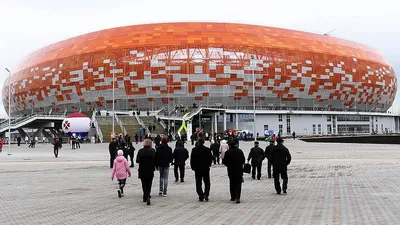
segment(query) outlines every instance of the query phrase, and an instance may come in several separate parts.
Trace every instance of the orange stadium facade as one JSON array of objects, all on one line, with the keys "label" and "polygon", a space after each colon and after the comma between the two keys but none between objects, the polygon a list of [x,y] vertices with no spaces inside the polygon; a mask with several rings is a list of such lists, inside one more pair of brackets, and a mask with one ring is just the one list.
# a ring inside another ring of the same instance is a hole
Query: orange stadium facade
[{"label": "orange stadium facade", "polygon": [[21,115],[33,112],[62,111],[90,111],[96,109],[112,109],[113,74],[115,78],[115,108],[119,110],[149,110],[178,104],[189,105],[194,103],[208,107],[219,106],[226,108],[253,109],[253,72],[255,79],[255,100],[257,108],[268,109],[279,109],[343,111],[385,112],[393,103],[397,88],[397,79],[393,69],[377,50],[361,44],[329,36],[284,29],[252,25],[224,23],[192,22],[188,23],[169,23],[138,25],[114,28],[82,35],[56,43],[33,52],[21,61],[3,87],[3,105],[8,112],[8,84],[11,83],[11,113]]}]

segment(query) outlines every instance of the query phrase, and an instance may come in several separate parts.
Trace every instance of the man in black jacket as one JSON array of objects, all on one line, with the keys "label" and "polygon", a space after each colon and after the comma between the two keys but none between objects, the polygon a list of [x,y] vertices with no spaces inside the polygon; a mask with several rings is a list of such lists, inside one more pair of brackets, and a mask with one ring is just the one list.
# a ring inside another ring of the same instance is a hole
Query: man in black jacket
[{"label": "man in black jacket", "polygon": [[272,167],[271,160],[271,154],[274,148],[275,147],[274,142],[271,138],[270,140],[270,145],[266,147],[265,152],[265,156],[267,159],[268,160],[267,165],[268,178],[271,178],[271,165]]},{"label": "man in black jacket", "polygon": [[214,140],[210,147],[213,153],[213,158],[214,166],[217,162],[219,166],[220,163],[220,154],[219,149],[220,151],[220,145],[218,141]]},{"label": "man in black jacket", "polygon": [[[199,138],[198,143],[197,141],[197,146],[192,149],[190,161],[191,168],[195,171],[196,186],[196,190],[199,197],[199,202],[204,200],[209,201],[210,183],[210,169],[212,162],[212,158],[211,149],[204,146],[205,141],[203,138]],[[203,193],[202,186],[202,181],[204,181],[205,189]]]},{"label": "man in black jacket", "polygon": [[179,174],[178,175],[178,170],[179,168],[180,176],[180,182],[184,182],[185,170],[185,163],[189,156],[188,150],[185,147],[184,149],[184,145],[182,141],[178,141],[176,145],[177,145],[173,153],[174,164],[174,168],[175,182],[178,182]]},{"label": "man in black jacket", "polygon": [[280,185],[279,176],[283,179],[283,183],[282,188],[284,194],[288,193],[287,192],[287,185],[288,181],[287,168],[291,161],[291,156],[289,151],[283,144],[283,139],[281,138],[277,138],[277,144],[272,152],[270,157],[273,168],[274,185],[277,192],[277,194],[281,194],[281,189]]},{"label": "man in black jacket", "polygon": [[136,157],[136,162],[139,163],[138,176],[139,179],[141,179],[143,194],[143,202],[147,202],[147,205],[150,205],[151,191],[152,183],[154,175],[155,165],[155,151],[152,147],[152,142],[150,139],[146,139],[143,144],[143,148],[139,150],[139,151]]},{"label": "man in black jacket", "polygon": [[157,135],[154,139],[154,141],[156,149],[159,147],[161,141],[161,137],[158,133]]},{"label": "man in black jacket", "polygon": [[252,169],[252,178],[255,179],[256,171],[257,168],[257,179],[260,180],[261,175],[262,161],[264,160],[265,156],[264,157],[264,152],[259,146],[259,142],[257,141],[253,143],[256,145],[252,148],[251,149],[248,157],[248,161],[253,160],[251,161]]},{"label": "man in black jacket", "polygon": [[156,168],[158,168],[160,174],[159,185],[159,195],[165,197],[167,197],[168,180],[169,172],[169,167],[173,160],[172,150],[173,149],[168,146],[168,138],[164,137],[161,141],[162,142],[156,150],[155,159],[156,164]]},{"label": "man in black jacket", "polygon": [[226,151],[223,159],[222,162],[227,168],[230,182],[230,189],[231,201],[235,201],[236,199],[236,203],[239,204],[240,202],[241,192],[241,188],[243,180],[243,166],[245,163],[245,157],[242,150],[236,147],[236,142],[231,140],[228,144],[230,149]]},{"label": "man in black jacket", "polygon": [[110,162],[110,168],[113,168],[114,161],[116,156],[117,150],[117,143],[115,137],[113,137],[111,143],[110,141],[109,146]]}]

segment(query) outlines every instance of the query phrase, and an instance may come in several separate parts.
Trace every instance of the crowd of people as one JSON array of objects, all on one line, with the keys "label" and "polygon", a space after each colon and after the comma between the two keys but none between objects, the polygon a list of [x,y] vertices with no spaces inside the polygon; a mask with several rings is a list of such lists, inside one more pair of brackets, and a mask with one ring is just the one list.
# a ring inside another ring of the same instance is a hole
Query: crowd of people
[{"label": "crowd of people", "polygon": [[[243,152],[239,147],[239,141],[237,136],[232,135],[225,139],[221,139],[218,135],[210,136],[211,147],[205,147],[205,139],[202,134],[198,134],[190,155],[190,167],[194,171],[196,186],[196,191],[200,202],[209,201],[210,191],[211,186],[210,179],[210,169],[213,163],[218,165],[222,159],[222,164],[226,166],[230,184],[230,200],[240,204],[242,184],[244,181],[243,176],[246,159]],[[189,151],[185,147],[185,138],[178,138],[174,150],[168,145],[171,139],[167,135],[163,137],[158,135],[153,139],[147,136],[143,142],[143,147],[137,152],[136,161],[139,165],[138,176],[142,183],[143,201],[150,205],[151,203],[151,189],[155,171],[159,171],[159,196],[168,197],[168,184],[169,170],[170,166],[174,166],[174,172],[175,182],[185,182],[185,166],[186,162],[189,158]],[[259,147],[259,142],[254,142],[254,147],[251,148],[247,159],[248,165],[251,160],[251,178],[260,180],[262,169],[262,163],[264,159],[268,159],[267,166],[268,178],[274,177],[274,183],[277,194],[287,193],[287,185],[288,181],[287,168],[291,161],[291,156],[289,151],[283,144],[283,139],[280,137],[269,140],[270,144],[264,150]],[[112,180],[117,177],[119,185],[117,192],[119,198],[123,197],[123,189],[126,183],[127,176],[131,176],[130,167],[133,167],[133,154],[135,150],[128,134],[124,138],[121,134],[118,138],[113,138],[109,145],[110,159],[110,168],[112,168]],[[132,154],[131,159],[131,165],[128,167],[128,155]],[[280,177],[283,181],[283,186],[280,185]],[[271,167],[274,169],[271,177]]]}]

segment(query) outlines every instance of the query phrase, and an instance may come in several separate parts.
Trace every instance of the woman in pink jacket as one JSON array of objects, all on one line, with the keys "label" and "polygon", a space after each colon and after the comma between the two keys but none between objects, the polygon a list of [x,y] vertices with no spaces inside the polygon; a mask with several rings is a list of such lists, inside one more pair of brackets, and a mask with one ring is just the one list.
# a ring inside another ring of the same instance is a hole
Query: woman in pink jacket
[{"label": "woman in pink jacket", "polygon": [[112,179],[113,181],[115,174],[117,178],[119,183],[119,188],[117,191],[119,199],[120,198],[124,196],[123,191],[123,189],[126,183],[127,175],[131,176],[131,172],[127,161],[125,157],[123,156],[123,152],[122,150],[118,150],[117,153],[118,156],[117,157],[114,161],[114,165],[113,167],[111,181]]},{"label": "woman in pink jacket", "polygon": [[225,152],[229,149],[229,147],[226,140],[221,140],[220,149],[221,159],[224,159]]}]

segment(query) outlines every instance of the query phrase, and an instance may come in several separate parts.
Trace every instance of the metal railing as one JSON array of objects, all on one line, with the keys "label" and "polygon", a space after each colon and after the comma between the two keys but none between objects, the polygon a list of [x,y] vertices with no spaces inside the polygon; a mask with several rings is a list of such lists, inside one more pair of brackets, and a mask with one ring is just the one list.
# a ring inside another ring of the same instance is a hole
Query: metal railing
[{"label": "metal railing", "polygon": [[96,129],[97,134],[99,137],[101,143],[103,143],[103,135],[101,129],[98,124],[96,117],[96,111],[93,111],[92,117],[92,121]]},{"label": "metal railing", "polygon": [[121,130],[125,136],[126,133],[127,135],[127,131],[122,122],[119,118],[117,114],[113,115],[115,116],[115,119],[119,126],[120,126]]},{"label": "metal railing", "polygon": [[[33,119],[40,117],[49,118],[59,117],[63,118],[66,116],[60,115],[32,115],[34,116],[30,116],[11,119],[11,126],[16,126],[20,124],[30,120]],[[2,122],[0,125],[0,129],[3,129],[9,126],[8,123],[8,119],[6,122]]]},{"label": "metal railing", "polygon": [[135,117],[140,125],[145,129],[146,133],[150,133],[150,132],[148,128],[145,124],[136,113],[135,116]]}]

